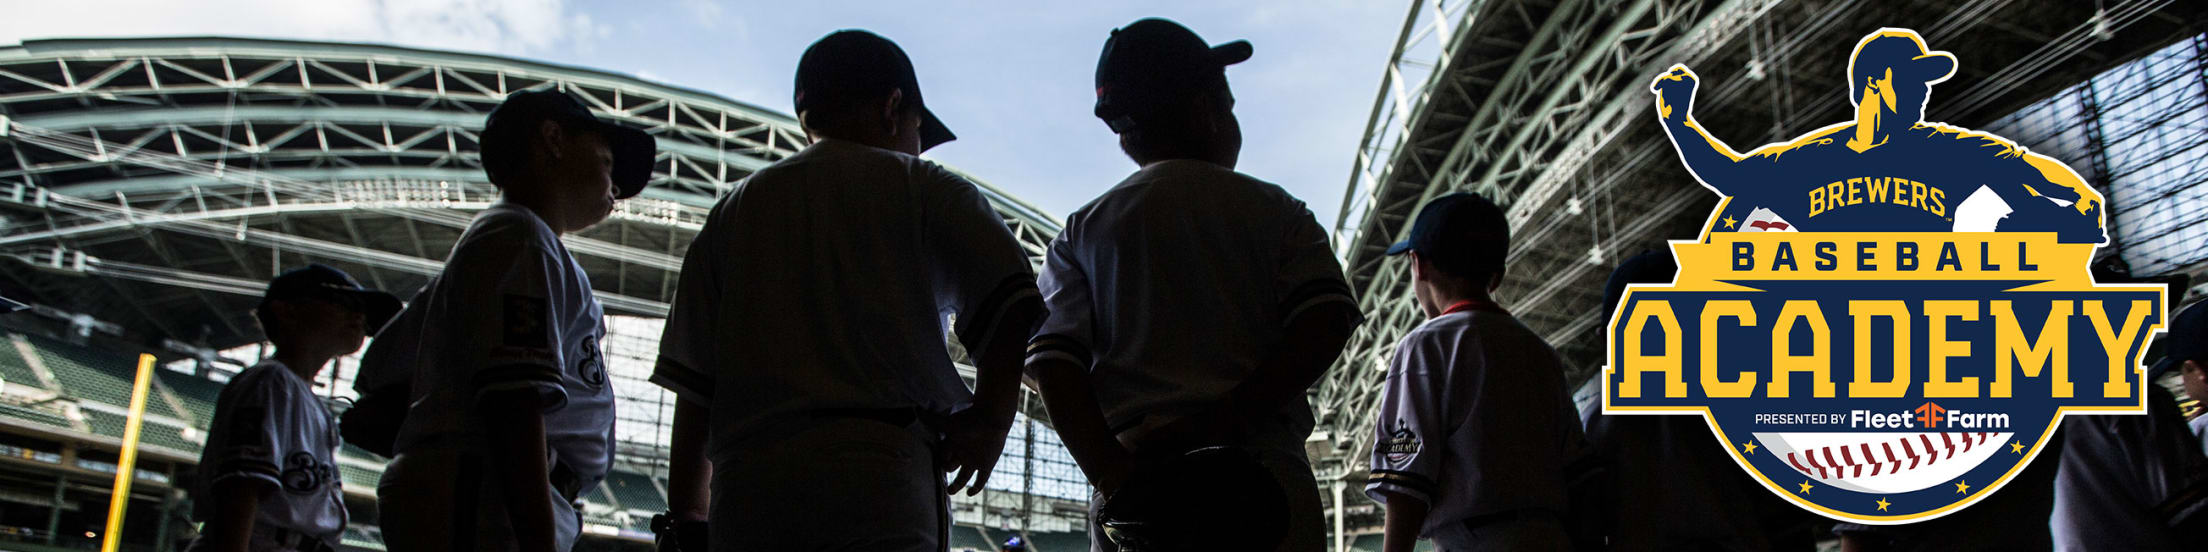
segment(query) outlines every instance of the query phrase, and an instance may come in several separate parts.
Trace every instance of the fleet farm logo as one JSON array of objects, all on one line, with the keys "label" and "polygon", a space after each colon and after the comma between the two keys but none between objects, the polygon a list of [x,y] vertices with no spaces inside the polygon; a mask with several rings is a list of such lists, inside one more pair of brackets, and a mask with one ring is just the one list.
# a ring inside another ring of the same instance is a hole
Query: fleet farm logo
[{"label": "fleet farm logo", "polygon": [[1915,31],[1888,28],[1869,34],[1855,45],[1846,79],[1856,118],[1741,154],[1705,130],[1691,115],[1697,75],[1680,65],[1655,78],[1656,112],[1686,166],[1705,187],[1723,197],[1700,239],[1671,244],[1680,269],[1672,285],[1631,285],[1609,324],[1604,412],[1614,414],[1702,414],[1741,466],[1774,492],[1806,508],[1843,521],[1888,525],[1932,519],[1974,504],[1997,491],[2032,461],[2065,413],[2134,414],[2143,412],[2145,378],[2138,359],[2166,316],[2162,285],[2096,285],[2087,265],[2105,240],[2103,199],[2066,165],[1991,134],[1921,120],[1933,86],[1955,75],[1955,57],[1929,49]]}]

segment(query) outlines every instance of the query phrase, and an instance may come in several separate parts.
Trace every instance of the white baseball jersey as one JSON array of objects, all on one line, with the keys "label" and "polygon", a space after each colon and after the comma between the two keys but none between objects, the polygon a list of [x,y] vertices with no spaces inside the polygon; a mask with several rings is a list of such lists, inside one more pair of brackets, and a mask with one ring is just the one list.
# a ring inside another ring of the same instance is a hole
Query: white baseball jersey
[{"label": "white baseball jersey", "polygon": [[1413,329],[1399,343],[1386,378],[1366,495],[1385,504],[1387,491],[1417,498],[1430,507],[1421,535],[1446,545],[1464,534],[1466,522],[1488,515],[1566,516],[1568,510],[1566,469],[1587,452],[1579,420],[1563,381],[1565,361],[1538,335],[1502,309],[1489,304],[1466,308],[1455,307]]},{"label": "white baseball jersey", "polygon": [[[426,450],[479,450],[487,440],[477,406],[486,392],[517,389],[534,390],[544,398],[544,428],[552,459],[575,475],[583,495],[603,479],[612,459],[614,447],[614,395],[609,384],[600,346],[605,330],[602,311],[584,271],[549,226],[528,208],[501,202],[479,213],[456,245],[445,266],[378,338],[363,363],[361,389],[403,378],[410,380],[411,404],[396,443],[401,455]],[[417,484],[449,485],[449,481],[394,482],[388,472],[382,486]]]},{"label": "white baseball jersey", "polygon": [[[1217,404],[1226,392],[1247,379],[1280,344],[1286,324],[1311,307],[1331,302],[1355,304],[1325,233],[1304,204],[1279,187],[1212,163],[1190,159],[1151,163],[1069,216],[1065,227],[1050,246],[1039,284],[1049,312],[1030,345],[1030,358],[1054,357],[1089,367],[1097,399],[1114,432],[1158,425]],[[1257,428],[1251,444],[1265,443],[1302,457],[1302,443],[1314,424],[1306,403],[1292,400],[1269,427]]]},{"label": "white baseball jersey", "polygon": [[2208,413],[2204,413],[2195,417],[2188,421],[2188,427],[2195,437],[2202,443],[2204,455],[2208,455]]},{"label": "white baseball jersey", "polygon": [[748,177],[720,200],[687,252],[652,380],[688,401],[710,406],[713,427],[709,456],[719,463],[738,451],[743,440],[781,420],[831,409],[903,409],[946,415],[971,402],[971,394],[953,366],[945,343],[948,329],[972,352],[996,331],[1025,331],[995,327],[1007,309],[1037,295],[1030,260],[975,184],[937,164],[913,156],[843,140],[825,139]]},{"label": "white baseball jersey", "polygon": [[279,362],[269,358],[238,374],[221,390],[197,471],[200,488],[194,489],[194,520],[205,522],[218,512],[212,493],[213,486],[232,478],[242,477],[267,481],[277,490],[261,496],[255,522],[257,534],[276,529],[320,539],[334,547],[348,520],[335,458],[340,443],[334,417],[309,384]]}]

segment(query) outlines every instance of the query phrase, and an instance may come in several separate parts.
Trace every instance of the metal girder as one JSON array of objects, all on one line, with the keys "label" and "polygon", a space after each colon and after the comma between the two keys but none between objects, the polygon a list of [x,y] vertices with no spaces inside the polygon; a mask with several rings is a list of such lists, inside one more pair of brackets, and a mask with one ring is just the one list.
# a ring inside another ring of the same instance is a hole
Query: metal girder
[{"label": "metal girder", "polygon": [[[1368,320],[1352,338],[1342,360],[1322,384],[1317,399],[1321,426],[1327,427],[1337,464],[1328,473],[1340,476],[1356,470],[1363,458],[1354,452],[1368,447],[1372,432],[1365,428],[1375,407],[1385,350],[1421,317],[1415,304],[1401,293],[1409,274],[1403,263],[1377,254],[1407,229],[1410,211],[1427,199],[1452,190],[1477,190],[1510,204],[1519,182],[1534,179],[1551,159],[1540,157],[1562,142],[1599,129],[1606,111],[1597,107],[1613,96],[1616,83],[1643,76],[1657,55],[1700,40],[1724,17],[1705,17],[1704,6],[1693,2],[1582,3],[1568,0],[1550,10],[1484,96],[1460,102],[1475,106],[1463,126],[1441,136],[1451,143],[1446,149],[1433,151],[1396,149],[1385,175],[1353,175],[1351,189],[1375,200],[1363,204],[1364,216],[1352,219],[1347,203],[1336,235],[1354,232],[1344,243],[1344,252]],[[1484,16],[1502,20],[1502,5],[1486,5],[1464,12],[1466,28]],[[1492,71],[1493,63],[1461,69],[1445,66],[1435,74],[1448,75],[1457,70]],[[1738,13],[1743,3],[1730,2],[1712,9],[1711,13]],[[1414,131],[1401,140],[1433,140]],[[1369,151],[1359,157],[1376,156],[1381,152]]]},{"label": "metal girder", "polygon": [[[1648,79],[1670,63],[1691,63],[1706,79],[1695,101],[1717,132],[1750,144],[1791,137],[1804,123],[1841,115],[1828,72],[1845,71],[1844,57],[1832,54],[1833,45],[1880,26],[1910,26],[1926,32],[1927,39],[1979,55],[1964,88],[1935,90],[1934,115],[1966,124],[1999,115],[1985,110],[2063,86],[2043,81],[2057,71],[2079,79],[2091,72],[2060,62],[2087,58],[2098,64],[2161,39],[2157,35],[2096,47],[2088,37],[2110,41],[2111,31],[2154,20],[2157,32],[2198,33],[2168,0],[2117,1],[2097,13],[2091,6],[2058,11],[2009,0],[1960,0],[1894,6],[1851,0],[1787,2],[1736,0],[1719,2],[1558,3],[1545,19],[1528,17],[1540,2],[1477,3],[1455,27],[1518,42],[1523,48],[1504,58],[1464,54],[1476,44],[1460,44],[1422,88],[1394,95],[1417,101],[1388,104],[1405,51],[1398,47],[1358,158],[1336,230],[1337,243],[1368,319],[1315,394],[1321,440],[1312,448],[1322,475],[1355,479],[1364,467],[1388,352],[1403,332],[1425,318],[1408,295],[1408,267],[1377,252],[1402,236],[1417,205],[1434,195],[1459,190],[1483,191],[1505,206],[1514,231],[1509,273],[1497,298],[1575,363],[1600,356],[1601,279],[1614,262],[1669,237],[1687,237],[1698,209],[1715,202],[1674,164],[1675,154],[1650,125]],[[1796,85],[1790,70],[1813,66],[1820,72]],[[1581,377],[1594,367],[1573,365],[1567,377]],[[1421,22],[1429,5],[1420,3],[1409,18]],[[1411,30],[1424,25],[1406,22],[1404,43],[1412,43]],[[1978,44],[1987,38],[2003,39],[1997,48]]]},{"label": "metal girder", "polygon": [[[682,250],[722,191],[759,168],[794,153],[809,141],[791,117],[749,104],[603,71],[487,56],[368,45],[219,38],[44,40],[0,49],[0,148],[0,192],[17,210],[1,210],[0,245],[11,251],[61,246],[87,250],[116,262],[158,262],[129,244],[181,233],[190,249],[232,261],[233,278],[264,278],[276,269],[278,252],[361,263],[371,278],[388,268],[421,275],[477,211],[496,197],[480,168],[475,134],[488,111],[512,91],[552,87],[580,97],[596,114],[648,130],[660,144],[652,185],[642,197],[621,203],[608,223],[565,239],[593,273],[615,309],[649,315],[664,309]],[[1058,219],[985,183],[982,190],[1036,261],[1060,226]]]}]

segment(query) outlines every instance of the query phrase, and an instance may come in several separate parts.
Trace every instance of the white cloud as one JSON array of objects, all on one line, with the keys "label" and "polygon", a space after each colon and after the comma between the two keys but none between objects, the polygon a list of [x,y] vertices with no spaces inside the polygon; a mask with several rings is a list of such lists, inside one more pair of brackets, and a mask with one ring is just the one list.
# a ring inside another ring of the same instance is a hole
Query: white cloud
[{"label": "white cloud", "polygon": [[389,43],[416,47],[516,54],[540,53],[557,48],[587,49],[608,31],[565,0],[208,0],[185,2],[171,0],[102,0],[70,2],[54,1],[11,3],[8,16],[0,19],[0,45],[39,38],[141,36],[224,35]]}]

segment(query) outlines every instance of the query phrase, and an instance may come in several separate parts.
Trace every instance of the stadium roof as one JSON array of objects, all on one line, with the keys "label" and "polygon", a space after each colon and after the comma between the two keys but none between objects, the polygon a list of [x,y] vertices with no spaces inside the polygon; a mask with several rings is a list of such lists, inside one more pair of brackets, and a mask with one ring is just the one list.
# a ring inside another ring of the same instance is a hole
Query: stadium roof
[{"label": "stadium roof", "polygon": [[1614,264],[1667,238],[1693,237],[1716,200],[1685,173],[1650,112],[1649,82],[1671,63],[1689,63],[1703,82],[1695,101],[1697,119],[1741,150],[1850,118],[1843,82],[1848,53],[1860,36],[1882,27],[1914,28],[1936,49],[1952,51],[1961,61],[1957,75],[1934,90],[1927,119],[1978,127],[2132,58],[2205,30],[2208,7],[2169,0],[2113,0],[2101,3],[1964,0],[1894,3],[1835,0],[1624,1],[1536,0],[1508,1],[1461,0],[1413,3],[1385,72],[1337,221],[1336,239],[1368,320],[1316,392],[1320,431],[1312,449],[1322,477],[1361,477],[1387,351],[1422,316],[1407,294],[1409,274],[1401,259],[1379,254],[1406,233],[1412,213],[1425,199],[1453,191],[1487,193],[1506,208],[1514,229],[1509,275],[1497,295],[1504,305],[1568,357],[1575,382],[1591,373],[1601,352],[1602,284]]},{"label": "stadium roof", "polygon": [[[682,254],[718,194],[756,169],[794,153],[808,141],[790,116],[741,101],[600,70],[502,57],[376,45],[212,37],[37,40],[0,50],[0,217],[0,288],[19,299],[113,323],[145,344],[170,339],[218,350],[261,340],[248,311],[266,277],[306,262],[332,263],[381,288],[410,294],[433,274],[472,215],[496,196],[480,169],[475,139],[485,114],[510,92],[552,86],[580,96],[600,115],[649,130],[660,143],[651,186],[641,197],[622,203],[610,221],[567,238],[611,313],[657,316],[665,311]],[[1056,218],[985,184],[984,191],[1031,253],[1038,255],[1060,226]]]}]

